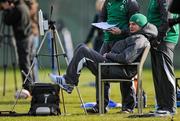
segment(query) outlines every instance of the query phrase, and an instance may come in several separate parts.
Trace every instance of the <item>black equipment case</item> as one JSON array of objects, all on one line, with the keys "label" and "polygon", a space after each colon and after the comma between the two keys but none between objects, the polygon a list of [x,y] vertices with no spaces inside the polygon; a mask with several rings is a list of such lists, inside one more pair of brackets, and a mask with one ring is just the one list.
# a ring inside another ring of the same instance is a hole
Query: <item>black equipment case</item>
[{"label": "black equipment case", "polygon": [[60,112],[59,103],[60,103],[59,92],[60,89],[58,85],[57,84],[45,83],[36,83],[31,86],[31,90],[30,91],[32,96],[31,105],[29,112],[29,115],[58,115],[62,112]]}]

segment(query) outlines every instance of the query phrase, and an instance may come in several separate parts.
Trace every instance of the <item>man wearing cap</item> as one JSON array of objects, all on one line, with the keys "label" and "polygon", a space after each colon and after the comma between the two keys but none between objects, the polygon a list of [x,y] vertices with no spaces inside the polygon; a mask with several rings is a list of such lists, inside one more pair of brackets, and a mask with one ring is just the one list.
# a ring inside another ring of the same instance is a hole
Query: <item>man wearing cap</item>
[{"label": "man wearing cap", "polygon": [[[112,46],[118,41],[125,39],[127,36],[126,32],[127,33],[129,32],[128,27],[130,17],[134,14],[139,12],[140,8],[138,3],[137,0],[105,0],[105,2],[102,8],[99,21],[107,22],[109,24],[116,24],[116,28],[114,28],[110,33],[110,31],[104,31],[103,42],[102,46],[100,50],[100,54],[102,55],[111,51]],[[104,85],[104,89],[105,95],[104,94],[105,103],[108,103],[109,101],[109,91],[110,85],[107,81]],[[87,112],[94,112],[94,110],[88,109]],[[98,95],[98,93],[96,90],[96,95]],[[121,90],[122,94],[123,93],[122,91],[124,90]],[[124,95],[121,97],[125,96],[127,95]],[[115,32],[112,33],[112,31],[113,31]],[[120,88],[122,85],[121,83]],[[98,83],[95,84],[98,85]],[[97,101],[98,103],[98,98]],[[95,108],[97,107],[96,105]],[[122,89],[121,87],[120,89]],[[124,97],[123,99],[125,99]],[[96,79],[97,81],[97,78]]]},{"label": "man wearing cap", "polygon": [[[144,15],[140,14],[134,14],[130,19],[129,23],[129,27],[131,35],[125,39],[122,40],[115,43],[110,52],[103,55],[100,54],[93,50],[88,48],[85,44],[81,44],[75,49],[74,56],[71,61],[67,69],[66,73],[62,76],[55,75],[53,74],[49,74],[50,77],[53,82],[59,84],[60,87],[70,94],[75,86],[77,86],[79,82],[79,78],[81,70],[83,67],[87,67],[96,77],[98,74],[98,63],[105,62],[116,62],[125,64],[135,62],[139,62],[143,51],[146,46],[150,44],[147,38],[156,37],[157,35],[157,30],[155,26],[151,24],[148,23],[146,18]],[[126,101],[125,99],[122,104],[124,108],[122,111],[128,113],[132,113],[135,106],[135,93],[133,89],[132,88],[132,82],[122,82],[125,84],[121,87],[127,92],[128,98],[125,97]],[[118,68],[113,67],[109,67],[108,71],[106,71],[102,69],[103,74],[101,75],[106,76],[112,75],[116,76],[118,75],[122,78],[131,78],[135,76],[137,74],[136,67],[126,67],[128,68],[123,67],[116,69]],[[98,106],[98,101],[96,107],[93,107],[94,113],[99,113]],[[107,107],[107,103],[105,103],[105,110],[107,113],[106,105]],[[124,95],[126,94],[121,94]]]}]

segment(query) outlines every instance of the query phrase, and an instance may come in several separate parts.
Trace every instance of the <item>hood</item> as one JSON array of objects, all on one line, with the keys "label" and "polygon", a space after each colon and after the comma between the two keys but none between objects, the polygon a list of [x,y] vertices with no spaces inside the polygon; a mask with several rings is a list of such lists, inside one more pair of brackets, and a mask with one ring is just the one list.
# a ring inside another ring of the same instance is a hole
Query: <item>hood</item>
[{"label": "hood", "polygon": [[142,34],[148,38],[149,40],[157,37],[158,33],[157,27],[154,25],[150,23],[146,23],[148,24],[144,26],[140,32]]}]

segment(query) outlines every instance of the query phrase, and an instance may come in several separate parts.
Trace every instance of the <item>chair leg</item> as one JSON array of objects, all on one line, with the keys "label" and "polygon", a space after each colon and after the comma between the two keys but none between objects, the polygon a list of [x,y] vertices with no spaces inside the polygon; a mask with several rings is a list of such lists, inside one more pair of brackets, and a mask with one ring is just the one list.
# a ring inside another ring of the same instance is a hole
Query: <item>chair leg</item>
[{"label": "chair leg", "polygon": [[101,105],[102,113],[103,115],[105,113],[104,106],[104,82],[101,82],[101,88],[102,86],[101,90],[101,94],[102,100],[101,99],[102,104],[101,102],[102,107]]},{"label": "chair leg", "polygon": [[99,83],[99,114],[104,114],[104,82],[100,80]]},{"label": "chair leg", "polygon": [[101,79],[101,64],[99,64],[98,67],[98,80],[99,94],[99,114],[102,114],[103,113],[102,110],[103,112],[102,108],[103,110],[102,105],[103,107],[102,102],[103,99],[102,94],[103,94],[102,91],[102,83],[103,83]]},{"label": "chair leg", "polygon": [[102,114],[102,84],[100,83],[102,83],[100,79],[99,82],[99,114]]},{"label": "chair leg", "polygon": [[87,111],[85,107],[84,102],[81,95],[79,90],[77,86],[76,87],[76,88],[79,98],[84,110],[84,112],[87,116]]},{"label": "chair leg", "polygon": [[138,114],[141,115],[142,115],[143,102],[142,99],[143,101],[142,96],[142,80],[139,80],[138,83]]}]

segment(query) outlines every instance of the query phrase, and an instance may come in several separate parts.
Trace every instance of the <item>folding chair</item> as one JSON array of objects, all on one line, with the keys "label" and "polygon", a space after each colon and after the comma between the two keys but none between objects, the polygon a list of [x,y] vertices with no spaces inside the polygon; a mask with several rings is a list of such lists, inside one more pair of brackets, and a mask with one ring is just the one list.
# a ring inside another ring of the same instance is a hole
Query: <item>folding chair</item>
[{"label": "folding chair", "polygon": [[142,93],[143,89],[142,91],[142,74],[143,66],[148,54],[150,49],[150,45],[147,45],[145,49],[144,50],[144,51],[140,60],[140,62],[136,63],[127,64],[113,63],[99,63],[98,68],[98,73],[99,89],[99,113],[102,114],[104,113],[104,83],[107,82],[113,82],[130,81],[134,81],[134,79],[119,79],[121,78],[113,79],[116,77],[112,77],[104,78],[101,76],[103,74],[101,73],[102,67],[107,66],[136,66],[137,68],[137,75],[138,85],[137,89],[138,97],[138,114],[140,114],[141,116],[142,112],[143,104]]}]

